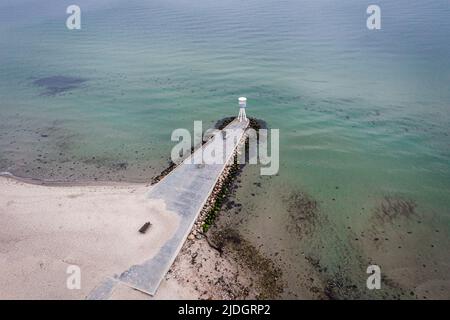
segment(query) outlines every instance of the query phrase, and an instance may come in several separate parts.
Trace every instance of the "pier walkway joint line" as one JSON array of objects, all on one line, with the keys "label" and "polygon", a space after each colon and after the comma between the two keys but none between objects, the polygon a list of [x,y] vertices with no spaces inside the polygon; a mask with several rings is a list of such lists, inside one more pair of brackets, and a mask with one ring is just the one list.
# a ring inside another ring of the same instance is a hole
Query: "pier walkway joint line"
[{"label": "pier walkway joint line", "polygon": [[[148,199],[163,200],[170,211],[179,216],[180,221],[174,234],[162,247],[154,257],[139,265],[132,266],[115,279],[108,279],[90,293],[87,299],[108,299],[116,283],[120,282],[130,287],[151,295],[155,294],[160,284],[182,247],[207,199],[210,195],[217,181],[220,177],[224,169],[231,159],[249,124],[249,120],[240,122],[236,118],[222,130],[227,132],[225,139],[221,132],[217,132],[210,140],[188,157],[170,173],[150,189]],[[208,160],[203,165],[193,164],[193,159],[201,159],[201,155],[206,158],[217,150],[218,143],[225,151],[224,156],[225,160],[217,164],[209,164]],[[228,136],[228,132],[232,132],[232,142]]]}]

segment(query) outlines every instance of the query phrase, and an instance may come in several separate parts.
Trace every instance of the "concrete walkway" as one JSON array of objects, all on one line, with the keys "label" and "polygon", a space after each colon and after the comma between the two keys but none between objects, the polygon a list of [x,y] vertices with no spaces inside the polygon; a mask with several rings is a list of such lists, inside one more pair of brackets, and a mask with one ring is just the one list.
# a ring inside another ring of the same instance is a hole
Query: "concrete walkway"
[{"label": "concrete walkway", "polygon": [[[175,259],[191,230],[199,214],[226,165],[230,160],[249,123],[247,122],[240,122],[236,119],[223,130],[227,132],[226,139],[223,138],[222,132],[218,132],[206,143],[187,158],[169,174],[151,188],[148,194],[148,199],[156,199],[164,201],[168,210],[179,216],[180,220],[173,237],[168,240],[154,257],[139,265],[134,265],[117,277],[108,279],[90,293],[88,299],[107,299],[118,282],[151,295],[155,294],[161,282]],[[222,155],[218,150],[224,150]],[[201,161],[205,164],[197,164]]]}]

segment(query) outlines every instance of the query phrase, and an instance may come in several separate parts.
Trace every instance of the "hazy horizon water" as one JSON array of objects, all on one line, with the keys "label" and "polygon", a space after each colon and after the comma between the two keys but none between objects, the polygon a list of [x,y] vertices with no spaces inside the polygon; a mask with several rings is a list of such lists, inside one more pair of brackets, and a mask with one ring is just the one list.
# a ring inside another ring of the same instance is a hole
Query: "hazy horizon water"
[{"label": "hazy horizon water", "polygon": [[[175,128],[193,129],[193,120],[202,120],[205,127],[224,117],[237,114],[237,98],[242,95],[248,98],[248,115],[265,120],[271,128],[280,128],[280,173],[274,177],[259,177],[257,168],[247,167],[243,172],[241,186],[233,197],[242,205],[243,211],[224,219],[281,265],[288,284],[283,297],[305,297],[311,267],[305,256],[318,260],[328,271],[316,275],[324,282],[337,275],[358,286],[358,296],[379,297],[378,293],[364,291],[365,269],[369,261],[380,264],[388,277],[412,297],[441,297],[450,295],[448,271],[450,238],[450,65],[450,9],[448,1],[376,1],[382,9],[382,31],[369,31],[366,27],[366,11],[369,1],[225,0],[77,1],[82,10],[82,30],[72,32],[65,27],[67,1],[6,1],[0,5],[0,171],[9,171],[19,176],[50,180],[77,181],[148,181],[166,167],[173,143],[169,137]],[[318,221],[302,221],[311,231],[293,228],[305,202],[298,197],[316,202]],[[409,203],[414,208],[414,215],[390,221],[379,221],[377,213],[388,205],[393,212],[401,215]],[[400,293],[392,288],[384,291],[395,297]]]}]

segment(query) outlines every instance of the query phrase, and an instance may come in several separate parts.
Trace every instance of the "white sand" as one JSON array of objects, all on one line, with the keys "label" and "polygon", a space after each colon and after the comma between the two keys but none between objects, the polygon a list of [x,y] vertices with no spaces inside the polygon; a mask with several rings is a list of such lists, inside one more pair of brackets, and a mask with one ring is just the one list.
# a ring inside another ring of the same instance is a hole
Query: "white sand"
[{"label": "white sand", "polygon": [[[113,186],[84,186],[64,187],[42,186],[29,184],[0,176],[0,299],[82,299],[105,278],[121,273],[134,264],[140,263],[152,257],[166,240],[170,238],[178,223],[177,215],[167,211],[163,203],[152,202],[144,197],[149,188],[145,185]],[[167,299],[184,298],[196,298],[193,291],[182,287],[175,281],[163,282],[155,298]],[[67,290],[66,282],[69,275],[66,273],[68,265],[78,265],[81,269],[81,290]],[[139,292],[121,285],[114,292],[112,298],[119,299],[123,298],[140,299],[150,297]],[[147,220],[153,224],[146,234],[139,234],[138,230]]]}]

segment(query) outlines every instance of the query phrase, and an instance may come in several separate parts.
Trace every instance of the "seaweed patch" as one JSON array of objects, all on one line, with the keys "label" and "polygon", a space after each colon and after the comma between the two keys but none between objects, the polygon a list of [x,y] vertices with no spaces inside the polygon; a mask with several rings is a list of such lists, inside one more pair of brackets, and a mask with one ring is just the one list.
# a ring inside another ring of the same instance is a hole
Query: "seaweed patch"
[{"label": "seaweed patch", "polygon": [[277,297],[283,290],[281,269],[276,266],[273,261],[263,255],[248,241],[243,238],[236,230],[229,228],[223,229],[216,229],[206,238],[209,244],[223,255],[232,257],[241,268],[246,268],[251,270],[251,274],[255,279],[255,284],[258,288],[258,299],[272,299]]},{"label": "seaweed patch", "polygon": [[410,218],[416,215],[417,204],[412,200],[391,196],[385,196],[378,207],[375,210],[375,217],[384,222],[391,222],[401,217]]},{"label": "seaweed patch", "polygon": [[52,76],[48,77],[44,77],[33,81],[33,84],[46,90],[41,94],[44,95],[53,96],[62,93],[75,89],[81,86],[87,79],[77,77],[61,76]]},{"label": "seaweed patch", "polygon": [[289,232],[294,232],[301,237],[309,235],[313,233],[319,220],[319,207],[317,201],[311,198],[310,196],[303,192],[292,192],[287,198],[287,211],[289,215],[291,222],[287,227]]},{"label": "seaweed patch", "polygon": [[[390,278],[385,274],[383,274],[383,285],[386,290],[368,290],[366,287],[366,282],[365,273],[358,274],[354,274],[348,266],[336,266],[333,271],[322,265],[320,259],[314,258],[311,256],[306,256],[305,258],[318,273],[323,285],[323,297],[330,300],[353,299],[394,299],[411,298],[405,290],[401,288],[399,284]],[[361,270],[364,270],[363,265],[365,265],[361,260],[357,263],[361,265]]]}]

